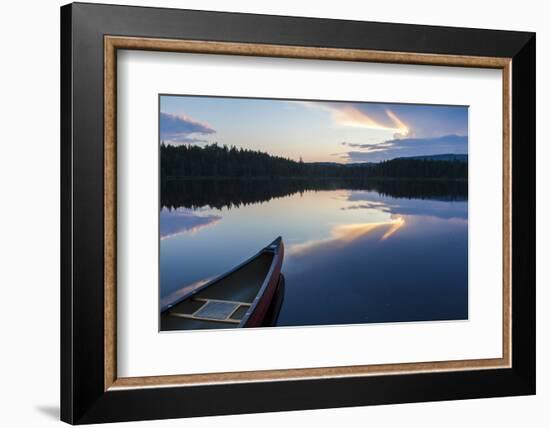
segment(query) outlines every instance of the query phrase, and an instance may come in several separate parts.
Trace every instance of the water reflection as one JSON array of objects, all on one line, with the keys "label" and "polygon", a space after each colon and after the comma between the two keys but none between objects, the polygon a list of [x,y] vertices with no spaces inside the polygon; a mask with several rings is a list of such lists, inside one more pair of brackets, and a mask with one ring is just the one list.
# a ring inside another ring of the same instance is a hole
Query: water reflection
[{"label": "water reflection", "polygon": [[277,324],[287,326],[306,325],[466,319],[468,294],[467,279],[467,188],[465,183],[426,182],[422,183],[346,183],[317,180],[313,182],[286,180],[274,180],[270,182],[228,180],[225,184],[213,181],[164,183],[161,216],[161,300],[164,304],[210,278],[225,272],[252,255],[278,235],[282,235],[287,248],[283,269],[286,279],[286,293]]},{"label": "water reflection", "polygon": [[160,238],[161,240],[181,234],[185,232],[196,232],[201,228],[216,223],[222,218],[216,215],[196,215],[194,211],[183,209],[176,209],[170,210],[166,208],[162,208],[160,214]]},{"label": "water reflection", "polygon": [[163,181],[161,191],[161,206],[170,208],[183,207],[194,209],[206,206],[219,209],[238,207],[252,203],[267,202],[274,199],[308,191],[319,191],[345,189],[352,190],[373,191],[383,196],[402,198],[429,199],[436,199],[444,201],[466,201],[468,190],[467,181],[450,181],[440,180],[426,181],[404,180],[368,180],[322,179],[275,179],[269,180],[253,179],[227,179],[223,180],[209,179],[196,179]]},{"label": "water reflection", "polygon": [[331,237],[326,239],[314,240],[302,243],[292,245],[289,250],[290,254],[306,253],[323,244],[329,243],[334,247],[339,247],[350,244],[353,241],[362,237],[371,232],[381,228],[386,228],[385,232],[379,239],[384,240],[391,236],[399,229],[404,226],[405,222],[404,217],[395,217],[390,220],[383,222],[376,222],[360,224],[352,224],[336,225],[331,231]]}]

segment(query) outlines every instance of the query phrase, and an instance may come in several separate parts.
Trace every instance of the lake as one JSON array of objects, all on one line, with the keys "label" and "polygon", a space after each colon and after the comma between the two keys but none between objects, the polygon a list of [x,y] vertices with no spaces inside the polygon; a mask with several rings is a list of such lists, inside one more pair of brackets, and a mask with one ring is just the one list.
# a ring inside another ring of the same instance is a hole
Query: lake
[{"label": "lake", "polygon": [[232,268],[259,251],[278,236],[282,236],[285,246],[285,256],[282,269],[286,281],[284,299],[276,326],[293,326],[468,319],[468,217],[467,184],[463,182],[428,181],[409,182],[400,180],[375,182],[280,180],[251,179],[247,180],[185,180],[162,183],[160,216],[160,297],[162,306]]}]

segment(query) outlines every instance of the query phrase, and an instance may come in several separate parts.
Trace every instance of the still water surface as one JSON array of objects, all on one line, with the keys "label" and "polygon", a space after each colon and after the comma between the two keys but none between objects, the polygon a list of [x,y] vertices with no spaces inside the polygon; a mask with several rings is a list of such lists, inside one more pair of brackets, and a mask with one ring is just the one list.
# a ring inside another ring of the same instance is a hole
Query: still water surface
[{"label": "still water surface", "polygon": [[160,217],[160,251],[161,307],[208,280],[227,271],[256,253],[278,236],[282,236],[285,244],[285,256],[282,270],[286,279],[285,296],[276,325],[286,326],[468,319],[468,243],[467,190],[464,185],[433,183],[389,183],[383,186],[360,185],[345,183],[320,183],[305,185],[299,183],[221,182],[204,183],[191,181],[163,187]]}]

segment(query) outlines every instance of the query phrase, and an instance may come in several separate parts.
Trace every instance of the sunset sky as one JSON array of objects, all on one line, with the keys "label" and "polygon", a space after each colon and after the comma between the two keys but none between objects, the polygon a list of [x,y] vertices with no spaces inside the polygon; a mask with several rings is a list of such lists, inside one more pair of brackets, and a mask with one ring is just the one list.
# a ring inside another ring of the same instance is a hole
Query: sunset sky
[{"label": "sunset sky", "polygon": [[311,101],[184,96],[163,96],[160,100],[160,139],[166,144],[178,145],[185,144],[205,145],[210,143],[254,149],[298,160],[301,156],[305,162],[338,162],[342,163],[373,162],[400,157],[439,154],[466,154],[468,150],[468,108],[464,106],[446,106],[372,103]]}]

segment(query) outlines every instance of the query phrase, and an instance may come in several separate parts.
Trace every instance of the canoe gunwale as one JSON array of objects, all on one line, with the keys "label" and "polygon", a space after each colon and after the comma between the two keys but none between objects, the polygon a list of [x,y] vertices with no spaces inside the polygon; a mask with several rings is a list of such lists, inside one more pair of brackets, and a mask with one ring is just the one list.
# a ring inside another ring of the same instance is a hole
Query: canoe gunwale
[{"label": "canoe gunwale", "polygon": [[[271,265],[259,290],[250,307],[243,317],[238,327],[245,327],[247,322],[255,311],[258,305],[261,301],[272,280],[275,270],[279,268],[279,275],[282,262],[280,259],[282,257],[281,250],[283,247],[282,237],[279,237],[260,252],[269,251],[274,253],[274,256],[271,262]],[[275,245],[274,250],[268,249]]]}]

